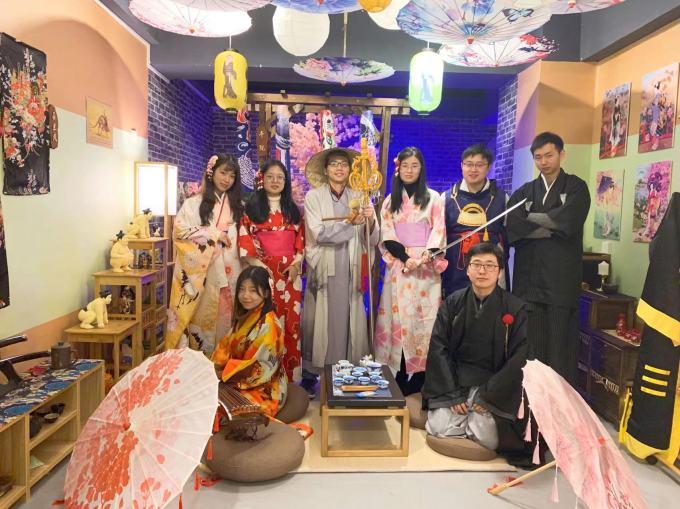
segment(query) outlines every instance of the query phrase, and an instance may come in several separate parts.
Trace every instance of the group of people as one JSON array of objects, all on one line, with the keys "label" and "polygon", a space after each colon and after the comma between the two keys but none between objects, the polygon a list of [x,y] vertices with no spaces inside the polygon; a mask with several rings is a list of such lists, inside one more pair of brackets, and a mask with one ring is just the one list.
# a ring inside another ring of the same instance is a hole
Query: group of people
[{"label": "group of people", "polygon": [[[307,382],[326,365],[345,359],[356,362],[369,352],[391,369],[404,395],[422,391],[424,408],[428,410],[428,432],[440,436],[467,436],[491,449],[513,450],[523,444],[516,415],[521,396],[521,368],[528,357],[544,361],[570,381],[575,381],[583,225],[591,202],[585,181],[563,171],[564,143],[558,135],[544,132],[536,137],[530,148],[540,175],[509,196],[488,177],[494,155],[483,145],[470,146],[461,157],[462,179],[442,194],[428,188],[424,156],[416,146],[403,149],[396,158],[390,193],[382,203],[379,222],[372,204],[361,202],[362,194],[347,185],[355,152],[341,148],[324,149],[309,160],[305,173],[313,188],[306,195],[302,212],[292,199],[290,171],[279,161],[266,161],[256,174],[256,190],[243,205],[238,162],[230,155],[213,156],[206,167],[201,194],[186,200],[175,220],[176,263],[169,313],[167,347],[190,346],[212,356],[222,380],[235,386],[273,417],[285,401],[288,382],[301,382],[304,365]],[[386,266],[372,346],[370,342],[364,295],[364,280],[370,275],[376,245]],[[515,248],[512,286],[508,264],[510,246]],[[521,204],[499,220],[485,224],[524,199]]]}]

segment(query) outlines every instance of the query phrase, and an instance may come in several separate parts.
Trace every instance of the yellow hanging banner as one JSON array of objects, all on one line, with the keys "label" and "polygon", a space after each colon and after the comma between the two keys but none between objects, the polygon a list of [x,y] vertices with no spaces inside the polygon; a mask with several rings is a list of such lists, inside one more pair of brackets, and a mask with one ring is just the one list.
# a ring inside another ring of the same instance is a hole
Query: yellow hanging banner
[{"label": "yellow hanging banner", "polygon": [[238,110],[246,105],[247,97],[247,61],[244,56],[237,52],[232,50],[228,50],[218,54],[215,59],[214,64],[214,93],[216,102],[218,106],[225,110]]}]

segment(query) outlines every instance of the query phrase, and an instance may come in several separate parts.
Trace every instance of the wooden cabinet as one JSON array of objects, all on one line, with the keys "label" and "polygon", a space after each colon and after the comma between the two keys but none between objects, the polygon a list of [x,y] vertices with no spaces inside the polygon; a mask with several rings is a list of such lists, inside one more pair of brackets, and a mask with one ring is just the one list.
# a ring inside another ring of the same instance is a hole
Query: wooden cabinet
[{"label": "wooden cabinet", "polygon": [[606,294],[595,291],[587,290],[582,292],[580,300],[580,321],[581,327],[586,327],[590,329],[615,329],[618,318],[621,313],[625,314],[628,329],[633,326],[636,301],[634,297],[621,294]]}]

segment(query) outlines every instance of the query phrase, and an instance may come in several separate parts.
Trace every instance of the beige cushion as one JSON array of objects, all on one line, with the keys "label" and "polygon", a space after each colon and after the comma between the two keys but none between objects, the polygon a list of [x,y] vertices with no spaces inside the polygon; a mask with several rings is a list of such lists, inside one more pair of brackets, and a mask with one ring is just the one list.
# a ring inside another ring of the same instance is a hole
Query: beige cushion
[{"label": "beige cushion", "polygon": [[303,439],[295,429],[288,425],[272,422],[266,427],[261,427],[255,436],[259,439],[252,441],[239,441],[227,439],[223,430],[213,436],[213,459],[205,461],[207,465],[215,474],[224,479],[239,482],[259,482],[273,480],[285,475],[299,466],[303,459],[305,448]]},{"label": "beige cushion", "polygon": [[286,400],[283,407],[279,411],[276,416],[276,418],[285,423],[291,423],[299,420],[305,415],[309,405],[309,397],[307,392],[301,387],[296,384],[289,383],[287,387],[288,392]]},{"label": "beige cushion", "polygon": [[460,459],[474,461],[486,461],[494,459],[497,455],[495,451],[490,450],[475,442],[469,439],[463,438],[446,438],[436,437],[428,434],[426,438],[426,442],[431,449],[443,455]]},{"label": "beige cushion", "polygon": [[422,410],[422,394],[420,392],[409,395],[405,399],[409,414],[411,427],[424,430],[427,419],[427,411]]}]

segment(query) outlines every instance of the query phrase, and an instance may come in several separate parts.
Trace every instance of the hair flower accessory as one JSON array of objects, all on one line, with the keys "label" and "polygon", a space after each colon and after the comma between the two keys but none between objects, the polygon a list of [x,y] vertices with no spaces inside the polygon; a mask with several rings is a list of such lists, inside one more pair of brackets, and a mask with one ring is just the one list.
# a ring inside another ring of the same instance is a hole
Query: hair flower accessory
[{"label": "hair flower accessory", "polygon": [[212,180],[214,169],[214,167],[218,159],[218,155],[212,155],[208,161],[206,168],[205,173],[208,179],[208,180]]},{"label": "hair flower accessory", "polygon": [[514,316],[508,313],[507,313],[502,316],[502,323],[506,326],[505,343],[505,356],[507,360],[508,352],[509,330],[510,325],[514,324]]},{"label": "hair flower accessory", "polygon": [[399,166],[400,166],[398,157],[395,157],[393,160],[395,166],[394,175],[395,177],[399,177]]},{"label": "hair flower accessory", "polygon": [[264,175],[262,171],[258,169],[255,175],[255,189],[259,191],[263,189],[264,187]]}]

